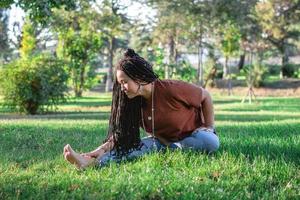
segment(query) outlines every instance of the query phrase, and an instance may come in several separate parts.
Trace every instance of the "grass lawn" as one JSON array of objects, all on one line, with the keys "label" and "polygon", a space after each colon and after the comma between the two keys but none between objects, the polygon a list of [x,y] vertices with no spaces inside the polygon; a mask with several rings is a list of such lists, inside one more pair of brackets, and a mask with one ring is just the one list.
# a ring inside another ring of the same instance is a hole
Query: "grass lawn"
[{"label": "grass lawn", "polygon": [[98,146],[106,134],[111,101],[109,93],[99,96],[91,96],[73,100],[59,106],[60,112],[53,114],[34,116],[17,115],[1,107],[0,115],[0,199],[231,199],[300,199],[300,98],[279,98],[269,97],[259,98],[254,104],[240,103],[242,97],[214,96],[217,131],[220,138],[221,146],[217,154],[209,155],[193,152],[177,152],[155,153],[144,157],[135,161],[118,165],[113,164],[100,170],[90,169],[79,172],[63,160],[62,151],[64,145],[70,143],[76,151],[83,152],[91,150]]}]

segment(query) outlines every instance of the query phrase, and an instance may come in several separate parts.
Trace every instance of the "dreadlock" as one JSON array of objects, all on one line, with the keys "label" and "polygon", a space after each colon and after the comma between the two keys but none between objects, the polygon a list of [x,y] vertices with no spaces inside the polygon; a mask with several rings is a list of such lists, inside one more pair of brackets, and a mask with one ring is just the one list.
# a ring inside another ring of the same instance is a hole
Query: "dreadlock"
[{"label": "dreadlock", "polygon": [[[115,72],[114,79],[112,98],[111,114],[109,122],[109,128],[106,140],[107,142],[112,136],[114,144],[114,149],[117,155],[121,156],[126,154],[130,151],[139,147],[141,141],[139,128],[141,120],[141,98],[144,97],[138,96],[130,100],[125,93],[121,89],[121,85],[117,81],[116,74]],[[145,85],[154,81],[159,78],[154,72],[151,64],[141,57],[131,49],[127,49],[125,53],[123,58],[121,59],[116,67],[116,70],[122,70],[128,76],[138,84]]]}]

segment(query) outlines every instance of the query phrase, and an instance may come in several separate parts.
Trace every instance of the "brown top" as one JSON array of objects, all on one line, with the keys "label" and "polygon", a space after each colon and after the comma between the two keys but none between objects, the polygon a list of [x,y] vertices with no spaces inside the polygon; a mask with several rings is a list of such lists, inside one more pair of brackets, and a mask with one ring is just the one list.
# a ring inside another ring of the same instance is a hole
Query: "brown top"
[{"label": "brown top", "polygon": [[[181,81],[173,80],[156,80],[154,86],[154,124],[155,136],[159,136],[170,141],[177,141],[191,134],[195,129],[200,127],[204,122],[201,106],[202,92],[201,87]],[[152,102],[151,97],[146,103],[145,107],[142,109],[143,113],[146,132],[152,134],[152,118],[151,114]]]}]

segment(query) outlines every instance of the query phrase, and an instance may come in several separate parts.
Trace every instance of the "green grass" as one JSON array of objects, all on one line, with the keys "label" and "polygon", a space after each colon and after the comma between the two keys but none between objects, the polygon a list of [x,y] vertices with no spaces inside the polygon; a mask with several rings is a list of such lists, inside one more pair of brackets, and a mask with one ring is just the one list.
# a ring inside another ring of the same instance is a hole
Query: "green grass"
[{"label": "green grass", "polygon": [[113,164],[100,170],[90,169],[79,172],[63,160],[62,149],[65,144],[69,143],[79,152],[89,151],[99,145],[106,134],[111,100],[108,93],[104,95],[74,99],[69,102],[59,106],[60,111],[56,113],[34,116],[26,116],[0,110],[0,199],[300,199],[300,98],[259,98],[254,104],[240,103],[242,97],[214,96],[217,131],[221,142],[221,146],[218,152],[212,155],[208,155],[194,152],[178,152],[155,153],[137,160],[119,165]]}]

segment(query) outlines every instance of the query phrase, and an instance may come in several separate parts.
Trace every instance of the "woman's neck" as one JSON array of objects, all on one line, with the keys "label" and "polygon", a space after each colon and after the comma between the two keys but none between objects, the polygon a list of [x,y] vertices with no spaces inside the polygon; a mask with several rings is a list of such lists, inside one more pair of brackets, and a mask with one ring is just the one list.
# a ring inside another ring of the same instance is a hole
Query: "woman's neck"
[{"label": "woman's neck", "polygon": [[141,96],[143,96],[146,100],[150,100],[151,99],[152,89],[153,89],[152,84],[154,83],[150,83],[148,84],[143,86],[143,88]]}]

